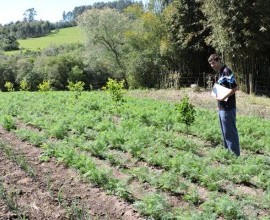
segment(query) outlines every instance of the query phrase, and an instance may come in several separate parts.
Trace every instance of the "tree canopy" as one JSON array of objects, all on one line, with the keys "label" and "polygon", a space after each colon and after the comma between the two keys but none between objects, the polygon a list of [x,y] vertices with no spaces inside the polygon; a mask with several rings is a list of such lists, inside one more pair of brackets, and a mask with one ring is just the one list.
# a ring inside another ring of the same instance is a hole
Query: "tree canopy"
[{"label": "tree canopy", "polygon": [[[75,79],[79,74],[86,80],[97,78],[104,80],[108,76],[125,81],[125,86],[137,88],[145,87],[150,88],[157,88],[178,87],[192,83],[200,83],[198,79],[198,73],[209,73],[211,69],[206,58],[212,53],[220,53],[224,61],[231,66],[237,77],[239,83],[245,91],[253,92],[252,83],[259,78],[261,82],[265,83],[270,71],[270,2],[262,0],[245,0],[241,1],[231,0],[150,0],[147,5],[127,0],[122,0],[117,2],[103,3],[96,3],[90,6],[78,6],[71,12],[63,12],[63,25],[68,24],[73,19],[74,24],[78,23],[85,34],[85,43],[82,50],[84,54],[80,56],[87,68],[76,62],[71,62],[75,67],[64,69],[65,65],[69,65],[65,58],[52,54],[47,56],[58,56],[53,58],[39,58],[35,60],[31,73],[31,77],[38,73],[46,72],[42,77],[54,79],[54,85],[59,88],[64,88],[69,77]],[[35,10],[29,10],[25,21],[0,27],[1,48],[10,49],[6,44],[13,45],[16,49],[16,38],[22,38],[46,33],[57,26],[46,22],[34,20]],[[22,77],[25,69],[32,68],[28,62],[22,62],[25,68],[17,69]],[[89,77],[93,72],[98,73],[100,77]],[[270,89],[270,83],[263,86]],[[6,72],[6,76],[15,76]],[[42,64],[48,68],[43,69]],[[192,81],[187,79],[192,77]]]}]

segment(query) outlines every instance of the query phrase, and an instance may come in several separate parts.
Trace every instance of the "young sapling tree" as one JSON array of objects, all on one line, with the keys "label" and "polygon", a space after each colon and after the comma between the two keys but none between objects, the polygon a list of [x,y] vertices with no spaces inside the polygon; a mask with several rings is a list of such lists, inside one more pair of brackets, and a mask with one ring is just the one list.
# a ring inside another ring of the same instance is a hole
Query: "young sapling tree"
[{"label": "young sapling tree", "polygon": [[66,87],[70,90],[69,91],[75,92],[75,99],[78,99],[84,89],[84,87],[85,83],[81,81],[75,83],[70,81],[68,81],[68,86]]},{"label": "young sapling tree", "polygon": [[117,80],[114,80],[110,78],[109,79],[105,87],[102,88],[109,93],[112,99],[112,100],[117,108],[118,109],[124,102],[125,101],[123,96],[126,91],[124,89],[124,80],[117,82]]},{"label": "young sapling tree", "polygon": [[187,130],[188,130],[191,124],[194,123],[195,119],[195,114],[196,112],[194,106],[189,102],[189,98],[186,96],[181,100],[180,104],[176,104],[176,109],[179,114],[177,118],[177,119],[180,123],[184,123],[186,126]]}]

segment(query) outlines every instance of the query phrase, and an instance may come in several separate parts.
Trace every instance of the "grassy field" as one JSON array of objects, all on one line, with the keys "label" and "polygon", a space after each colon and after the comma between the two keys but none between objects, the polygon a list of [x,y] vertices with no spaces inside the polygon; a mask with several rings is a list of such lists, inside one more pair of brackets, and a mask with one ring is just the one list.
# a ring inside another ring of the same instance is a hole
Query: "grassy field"
[{"label": "grassy field", "polygon": [[[82,34],[79,28],[77,27],[72,27],[68,28],[60,29],[59,32],[53,32],[49,35],[44,37],[36,38],[31,38],[22,40],[18,40],[18,41],[20,45],[20,51],[25,50],[36,50],[43,49],[52,45],[70,44],[75,43],[81,43],[83,38],[82,39]],[[18,53],[18,51],[11,51],[6,53],[7,54],[11,54]]]}]

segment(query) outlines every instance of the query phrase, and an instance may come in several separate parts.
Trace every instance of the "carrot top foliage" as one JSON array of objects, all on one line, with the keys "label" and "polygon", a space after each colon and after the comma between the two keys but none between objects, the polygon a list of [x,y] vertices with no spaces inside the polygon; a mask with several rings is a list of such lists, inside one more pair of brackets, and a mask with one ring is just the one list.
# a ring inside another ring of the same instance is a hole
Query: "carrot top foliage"
[{"label": "carrot top foliage", "polygon": [[[270,137],[269,120],[255,117],[241,115],[238,117],[240,140],[243,154],[238,158],[223,149],[217,119],[215,112],[194,107],[188,102],[188,98],[182,99],[181,108],[183,114],[189,112],[196,113],[196,120],[188,113],[189,127],[188,132],[185,123],[179,123],[179,110],[174,104],[167,102],[135,98],[122,94],[125,100],[117,112],[113,111],[115,104],[105,91],[82,91],[80,97],[75,103],[70,91],[50,91],[45,93],[41,92],[11,92],[0,93],[0,123],[21,138],[30,142],[34,145],[43,149],[42,160],[49,160],[53,157],[65,164],[76,169],[86,178],[106,191],[135,204],[141,214],[153,218],[199,219],[202,215],[205,219],[223,218],[227,219],[262,218],[270,214],[270,193],[269,185],[270,165],[269,161],[270,149]],[[150,191],[137,196],[138,190],[133,188],[133,180],[145,190],[145,184]],[[168,200],[172,195],[180,199],[180,204],[185,203],[184,207],[177,207]],[[17,121],[38,129],[27,129],[27,127],[16,126]],[[101,161],[106,161],[106,167],[96,163],[97,158]],[[119,180],[119,173],[126,177]],[[112,171],[117,169],[117,175]]]}]

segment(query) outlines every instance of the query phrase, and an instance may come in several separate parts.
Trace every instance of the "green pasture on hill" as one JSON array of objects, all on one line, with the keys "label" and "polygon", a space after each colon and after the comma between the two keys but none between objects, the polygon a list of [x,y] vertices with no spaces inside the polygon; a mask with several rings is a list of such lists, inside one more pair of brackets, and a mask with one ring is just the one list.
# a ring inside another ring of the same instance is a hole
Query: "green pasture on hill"
[{"label": "green pasture on hill", "polygon": [[[33,50],[33,51],[46,48],[47,47],[54,45],[68,44],[77,43],[81,43],[83,40],[81,30],[77,27],[71,27],[69,28],[64,28],[59,30],[58,32],[56,31],[50,32],[52,33],[47,36],[38,38],[31,38],[22,40],[18,40],[18,41],[20,45],[20,51],[23,50]],[[11,54],[18,53],[18,51],[12,51],[7,53],[7,54]]]}]

